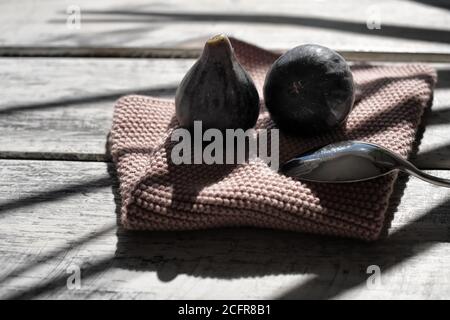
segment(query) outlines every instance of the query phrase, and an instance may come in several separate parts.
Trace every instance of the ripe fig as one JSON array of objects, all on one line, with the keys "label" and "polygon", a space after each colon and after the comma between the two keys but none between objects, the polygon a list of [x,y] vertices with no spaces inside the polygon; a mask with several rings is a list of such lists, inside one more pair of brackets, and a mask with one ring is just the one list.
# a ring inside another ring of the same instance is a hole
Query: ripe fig
[{"label": "ripe fig", "polygon": [[276,60],[266,76],[264,87],[264,93],[265,103],[274,121],[282,131],[297,134],[311,134],[331,129],[343,123],[352,109],[355,98],[355,87],[351,70],[343,57],[331,49],[317,45],[309,44],[296,47],[288,51]]},{"label": "ripe fig", "polygon": [[224,35],[217,35],[206,42],[202,55],[185,76],[177,89],[175,102],[176,106],[176,117],[182,127],[192,128],[194,121],[202,121],[203,129],[214,128],[221,130],[241,128],[245,130],[254,126],[259,114],[259,98],[257,90],[252,80],[237,60],[229,39]]}]

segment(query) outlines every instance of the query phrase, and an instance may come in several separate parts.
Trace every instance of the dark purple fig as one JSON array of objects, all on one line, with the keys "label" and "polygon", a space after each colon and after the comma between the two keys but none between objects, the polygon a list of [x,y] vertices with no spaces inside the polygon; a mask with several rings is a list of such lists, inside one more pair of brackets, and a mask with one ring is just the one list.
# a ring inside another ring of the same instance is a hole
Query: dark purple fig
[{"label": "dark purple fig", "polygon": [[217,35],[206,42],[202,55],[185,76],[178,88],[176,95],[176,117],[182,127],[192,128],[195,121],[202,121],[203,129],[214,128],[221,130],[241,128],[245,130],[254,126],[259,114],[259,98],[257,90],[252,80],[237,60],[229,40],[225,35]]},{"label": "dark purple fig", "polygon": [[355,87],[351,70],[343,57],[331,49],[317,45],[308,44],[296,47],[288,51],[274,62],[265,79],[264,94],[265,103],[274,121],[281,130],[296,134],[313,134],[331,129],[342,124],[352,109],[355,98]]}]

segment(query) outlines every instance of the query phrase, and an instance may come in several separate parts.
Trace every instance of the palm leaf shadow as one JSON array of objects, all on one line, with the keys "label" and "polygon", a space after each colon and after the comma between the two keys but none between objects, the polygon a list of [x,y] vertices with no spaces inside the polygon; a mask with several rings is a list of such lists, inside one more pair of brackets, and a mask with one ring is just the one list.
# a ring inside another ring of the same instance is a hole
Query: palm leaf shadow
[{"label": "palm leaf shadow", "polygon": [[[240,13],[230,14],[210,12],[202,13],[180,12],[148,11],[124,10],[85,10],[83,13],[83,23],[151,23],[160,24],[166,22],[172,23],[201,22],[222,22],[245,23],[304,26],[323,29],[338,30],[346,32],[366,35],[434,42],[446,43],[450,43],[450,31],[433,28],[425,28],[409,26],[402,26],[383,24],[381,29],[368,29],[365,22],[355,22],[325,18],[320,18],[295,15],[246,14]],[[66,23],[66,17],[62,19],[50,19],[48,23]],[[105,18],[101,17],[96,16],[105,16]]]}]

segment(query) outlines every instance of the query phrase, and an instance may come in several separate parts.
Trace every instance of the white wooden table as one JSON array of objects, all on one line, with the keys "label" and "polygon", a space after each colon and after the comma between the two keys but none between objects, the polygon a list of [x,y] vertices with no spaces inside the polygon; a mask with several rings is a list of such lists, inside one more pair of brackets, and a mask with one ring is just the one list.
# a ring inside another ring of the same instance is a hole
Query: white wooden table
[{"label": "white wooden table", "polygon": [[[350,60],[370,60],[382,63],[397,61],[423,61],[432,63],[438,70],[439,81],[435,93],[432,111],[427,113],[417,143],[417,154],[413,158],[417,165],[439,176],[450,178],[450,5],[445,0],[383,1],[378,4],[370,0],[318,1],[189,1],[112,1],[62,0],[34,1],[25,0],[0,3],[0,231],[0,298],[114,298],[187,299],[336,298],[450,298],[450,190],[431,186],[414,178],[398,180],[390,212],[395,215],[387,238],[371,244],[355,241],[276,231],[248,229],[226,229],[196,232],[126,232],[116,226],[117,183],[104,145],[111,123],[114,100],[122,95],[134,93],[171,97],[184,74],[192,64],[205,39],[213,33],[223,32],[274,50],[283,50],[308,41],[338,49]],[[373,265],[380,266],[381,284],[369,287],[367,268]],[[81,10],[80,29],[66,24],[72,4]],[[81,285],[80,289],[67,287],[67,280],[77,266],[81,268]],[[376,24],[379,16],[382,29],[369,29]]]}]

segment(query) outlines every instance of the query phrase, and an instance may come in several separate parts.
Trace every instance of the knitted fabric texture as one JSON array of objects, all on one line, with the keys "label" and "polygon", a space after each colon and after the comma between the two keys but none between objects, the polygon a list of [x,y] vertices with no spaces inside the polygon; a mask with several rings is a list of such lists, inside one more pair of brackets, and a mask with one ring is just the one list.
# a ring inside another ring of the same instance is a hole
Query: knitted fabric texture
[{"label": "knitted fabric texture", "polygon": [[[177,125],[173,100],[134,95],[121,98],[116,105],[110,139],[110,147],[120,183],[120,191],[122,200],[121,222],[125,229],[142,230],[182,230],[203,229],[216,227],[249,226],[280,229],[372,240],[379,238],[386,218],[391,194],[397,175],[393,173],[370,181],[346,184],[323,184],[297,181],[277,173],[261,161],[253,160],[241,165],[175,165],[170,161],[171,149],[170,134]],[[354,79],[361,91],[361,95],[344,126],[334,131],[307,138],[280,135],[280,163],[313,148],[341,140],[358,140],[380,144],[406,158],[411,152],[417,129],[425,108],[431,105],[433,87],[436,80],[436,72],[427,65],[405,65],[383,66],[357,65],[352,68]],[[235,39],[231,39],[237,58],[253,79],[261,97],[265,74],[277,55]],[[273,123],[262,102],[261,113],[255,129],[274,128]]]}]

